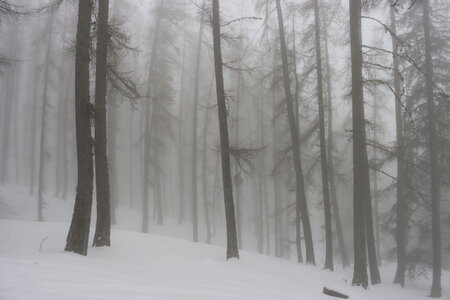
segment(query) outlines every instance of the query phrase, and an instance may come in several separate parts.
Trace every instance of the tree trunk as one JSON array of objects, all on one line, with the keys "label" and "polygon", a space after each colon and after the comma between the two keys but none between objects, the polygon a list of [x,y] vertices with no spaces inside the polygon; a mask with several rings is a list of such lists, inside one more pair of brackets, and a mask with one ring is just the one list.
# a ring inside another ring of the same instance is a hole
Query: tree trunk
[{"label": "tree trunk", "polygon": [[[199,87],[201,55],[202,45],[203,23],[203,18],[201,18],[200,23],[198,34],[197,49],[196,55],[195,72],[194,88],[193,111],[193,128],[192,151],[192,206],[193,216],[192,214],[193,222],[193,241],[198,243],[198,209],[197,176],[197,163],[198,151],[197,147],[198,139],[197,133],[198,113],[198,107]],[[199,12],[203,15],[203,11]],[[203,2],[202,9],[204,6]]]},{"label": "tree trunk", "polygon": [[54,15],[53,11],[49,17],[48,27],[49,29],[48,36],[45,63],[44,78],[44,82],[42,104],[41,120],[40,143],[40,151],[38,183],[38,194],[37,217],[38,221],[41,222],[43,221],[43,197],[44,187],[45,165],[45,160],[46,126],[47,115],[48,97],[48,90],[50,83],[50,73],[49,75],[52,39]]},{"label": "tree trunk", "polygon": [[[151,90],[152,77],[154,65],[157,59],[157,46],[159,35],[159,29],[161,21],[161,15],[158,11],[155,27],[155,31],[152,45],[152,49],[149,67],[147,89],[147,97],[145,107],[145,118],[144,141],[144,161],[143,165],[144,169],[143,188],[143,205],[142,209],[143,211],[142,232],[146,233],[148,232],[149,206],[149,188],[148,186],[150,182],[149,170],[150,160],[150,138],[152,129],[150,125],[150,112]],[[162,4],[162,0],[159,3],[160,7]]]},{"label": "tree trunk", "polygon": [[350,14],[351,59],[352,83],[352,114],[353,136],[353,210],[354,214],[353,218],[354,226],[354,270],[352,284],[366,288],[368,285],[367,264],[365,218],[365,208],[370,191],[368,192],[370,187],[365,133],[364,102],[363,98],[362,57],[361,22],[361,0],[349,0]]},{"label": "tree trunk", "polygon": [[431,194],[432,214],[432,265],[433,273],[431,293],[430,296],[434,298],[441,298],[441,247],[440,212],[440,178],[438,166],[438,157],[437,140],[434,95],[433,86],[433,73],[431,29],[430,10],[429,0],[423,0],[423,21],[425,40],[425,64],[426,86],[427,107],[428,117],[428,128],[429,134],[428,141],[430,165]]},{"label": "tree trunk", "polygon": [[222,174],[224,197],[226,219],[227,235],[227,248],[226,259],[239,258],[239,254],[236,230],[236,220],[233,199],[233,192],[230,161],[230,153],[228,129],[227,118],[227,112],[223,76],[223,65],[221,47],[219,0],[213,0],[213,21],[212,19],[213,35],[214,61],[215,67],[216,87],[219,123],[222,167]]},{"label": "tree trunk", "polygon": [[178,172],[179,198],[180,203],[178,219],[178,223],[181,224],[184,219],[184,210],[185,212],[184,203],[184,151],[183,120],[183,99],[185,95],[184,92],[185,72],[186,50],[186,29],[184,30],[183,43],[182,66],[180,82],[179,112],[178,127],[178,168],[179,168]]},{"label": "tree trunk", "polygon": [[76,105],[76,129],[78,172],[78,178],[74,210],[73,216],[66,243],[65,251],[74,252],[83,255],[87,255],[87,251],[89,235],[89,230],[91,215],[93,184],[93,174],[92,141],[90,117],[91,115],[91,105],[89,101],[89,85],[90,41],[91,17],[93,8],[93,4],[91,0],[79,0],[79,9],[76,43],[75,99]]},{"label": "tree trunk", "polygon": [[203,131],[202,136],[203,134],[202,157],[202,181],[203,195],[205,216],[205,220],[207,228],[207,233],[206,242],[208,245],[211,241],[212,234],[211,231],[211,223],[209,213],[208,187],[207,160],[207,151],[208,153],[207,145],[207,141],[209,125],[210,117],[209,112],[209,108],[211,104],[210,100],[212,96],[212,92],[214,80],[214,75],[212,78],[208,94],[208,100],[207,105],[205,111],[205,115]]},{"label": "tree trunk", "polygon": [[95,173],[96,185],[97,207],[97,215],[96,228],[93,242],[93,246],[99,247],[104,246],[110,246],[111,213],[110,196],[110,189],[107,148],[107,120],[106,118],[107,74],[108,38],[109,0],[99,0],[98,5],[98,17],[96,59],[95,115]]},{"label": "tree trunk", "polygon": [[315,16],[315,35],[316,57],[317,79],[318,102],[319,116],[320,155],[321,161],[322,188],[324,205],[325,223],[326,246],[325,265],[325,269],[333,270],[333,254],[332,235],[331,214],[329,190],[328,179],[328,169],[325,133],[325,111],[323,95],[323,86],[322,63],[320,37],[319,3],[319,0],[314,0]]},{"label": "tree trunk", "polygon": [[280,0],[276,0],[277,11],[280,40],[280,46],[283,69],[283,80],[287,106],[287,110],[289,121],[290,132],[292,144],[296,182],[296,206],[297,238],[299,229],[300,214],[304,231],[306,251],[306,262],[308,263],[315,264],[314,249],[307,205],[302,167],[300,157],[298,128],[294,112],[292,95],[290,89],[290,84],[285,36],[284,31],[283,18]]},{"label": "tree trunk", "polygon": [[[381,257],[380,224],[379,209],[378,186],[378,177],[377,170],[373,169],[372,171],[373,189],[373,194],[375,222],[375,238],[376,248],[377,262],[380,267],[381,265]],[[374,96],[373,111],[373,120],[374,126],[373,133],[374,131],[373,138],[376,143],[378,140],[377,128],[378,120],[378,115],[377,96],[375,92]],[[373,147],[373,161],[376,166],[377,163],[377,149]]]},{"label": "tree trunk", "polygon": [[333,128],[333,108],[331,84],[331,70],[329,62],[328,41],[327,32],[324,32],[324,36],[326,67],[327,71],[326,75],[328,106],[327,104],[328,127],[328,138],[327,149],[329,178],[330,192],[330,197],[334,219],[335,227],[341,259],[341,262],[344,268],[349,265],[349,261],[344,238],[339,209],[335,179],[333,151],[334,147]]}]

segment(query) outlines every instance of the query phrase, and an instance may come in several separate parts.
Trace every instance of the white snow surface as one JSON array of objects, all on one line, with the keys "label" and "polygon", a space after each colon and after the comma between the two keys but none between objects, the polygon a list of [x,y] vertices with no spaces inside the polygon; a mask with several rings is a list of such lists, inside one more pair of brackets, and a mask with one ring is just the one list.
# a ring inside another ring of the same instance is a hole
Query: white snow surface
[{"label": "white snow surface", "polygon": [[[324,271],[321,266],[308,266],[290,261],[242,251],[240,260],[226,261],[224,247],[201,244],[169,237],[119,230],[112,230],[112,247],[89,248],[87,257],[63,251],[69,223],[65,222],[37,222],[21,220],[16,215],[0,221],[0,300],[60,300],[71,299],[82,300],[86,299],[99,300],[171,299],[214,300],[279,300],[288,299],[297,300],[336,299],[322,294],[323,287],[332,288],[350,296],[350,299],[378,300],[424,299],[428,295],[431,278],[424,278],[410,283],[404,288],[391,284],[396,266],[388,265],[382,268],[383,284],[372,286],[367,290],[351,286],[352,268],[342,271],[338,265],[336,272]],[[442,281],[444,291],[443,299],[450,299],[450,274],[444,271]],[[91,227],[91,240],[94,233]]]}]

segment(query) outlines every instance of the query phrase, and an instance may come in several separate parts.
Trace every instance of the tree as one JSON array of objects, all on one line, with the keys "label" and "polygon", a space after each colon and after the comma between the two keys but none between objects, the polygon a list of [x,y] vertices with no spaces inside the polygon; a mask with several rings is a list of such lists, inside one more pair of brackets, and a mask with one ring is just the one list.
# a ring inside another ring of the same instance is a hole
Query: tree
[{"label": "tree", "polygon": [[[192,193],[193,227],[193,241],[198,243],[198,210],[197,177],[197,158],[198,156],[197,139],[198,107],[199,90],[200,70],[200,63],[202,46],[203,24],[203,18],[201,17],[199,26],[197,46],[195,66],[194,92],[193,111],[193,130],[192,153]],[[203,13],[204,3],[200,12],[203,16]]]},{"label": "tree", "polygon": [[45,168],[46,150],[45,146],[46,142],[46,132],[47,110],[49,94],[48,93],[50,82],[49,74],[52,39],[53,24],[54,16],[52,12],[49,18],[48,28],[49,28],[45,61],[44,80],[44,85],[43,89],[42,102],[41,123],[40,140],[39,172],[38,179],[38,221],[43,222],[43,202],[44,184]]},{"label": "tree", "polygon": [[[306,262],[308,263],[315,264],[314,252],[311,229],[309,218],[305,191],[303,174],[300,155],[298,128],[294,112],[293,99],[290,88],[290,84],[287,53],[285,37],[282,10],[280,0],[276,0],[276,8],[277,12],[281,54],[283,73],[283,79],[289,124],[292,147],[296,182],[296,222],[300,222],[300,214],[304,231],[306,250]],[[300,228],[297,224],[296,228],[297,232]]]},{"label": "tree", "polygon": [[390,19],[391,23],[390,28],[392,32],[393,64],[394,89],[395,105],[396,135],[397,174],[396,199],[396,204],[397,226],[396,231],[397,253],[397,268],[394,283],[398,283],[403,287],[405,283],[406,263],[406,250],[407,236],[406,227],[407,225],[404,189],[405,178],[404,167],[404,150],[403,125],[401,99],[401,77],[399,65],[399,47],[397,39],[397,34],[395,12],[395,8],[390,4]]},{"label": "tree", "polygon": [[93,246],[101,247],[102,246],[110,246],[111,209],[110,200],[110,188],[108,164],[107,147],[106,91],[107,87],[107,68],[108,46],[108,30],[109,8],[109,0],[99,0],[98,5],[97,44],[96,53],[95,103],[95,175],[97,203],[97,215],[96,228],[93,242]]},{"label": "tree", "polygon": [[354,245],[354,270],[352,284],[366,288],[368,284],[365,224],[365,205],[367,202],[367,197],[370,197],[370,187],[367,152],[366,146],[364,108],[362,77],[362,57],[361,24],[361,0],[349,0],[350,16],[351,57],[352,87],[352,106],[353,148],[353,189]]},{"label": "tree", "polygon": [[77,157],[77,166],[78,172],[77,185],[74,209],[72,220],[68,234],[65,251],[74,252],[83,255],[87,255],[92,202],[93,182],[93,167],[91,126],[90,119],[92,110],[89,98],[89,75],[91,31],[91,17],[93,8],[93,4],[92,0],[79,0],[79,7],[76,43],[75,66],[75,103],[76,125]]},{"label": "tree", "polygon": [[431,194],[432,216],[432,260],[433,276],[431,292],[430,296],[434,298],[441,298],[441,244],[440,221],[440,179],[438,167],[438,153],[436,127],[435,122],[436,122],[433,86],[433,75],[432,48],[430,15],[429,0],[424,0],[422,4],[423,6],[423,17],[425,56],[425,68],[426,90],[428,121],[428,141],[430,165]]},{"label": "tree", "polygon": [[212,19],[213,41],[216,88],[218,111],[220,138],[220,148],[222,167],[222,177],[225,207],[227,236],[227,248],[226,259],[239,258],[239,254],[236,229],[236,219],[233,198],[230,158],[230,151],[227,118],[226,95],[225,95],[223,75],[223,66],[221,44],[221,36],[219,2],[219,0],[213,0],[213,14]]},{"label": "tree", "polygon": [[325,222],[326,244],[325,269],[333,270],[333,252],[332,239],[331,216],[330,197],[328,179],[328,169],[325,126],[325,113],[323,84],[322,65],[322,59],[320,37],[319,3],[319,0],[314,0],[315,22],[315,40],[316,52],[317,86],[319,113],[319,125],[320,147],[321,168],[322,178],[322,186],[324,206]]}]

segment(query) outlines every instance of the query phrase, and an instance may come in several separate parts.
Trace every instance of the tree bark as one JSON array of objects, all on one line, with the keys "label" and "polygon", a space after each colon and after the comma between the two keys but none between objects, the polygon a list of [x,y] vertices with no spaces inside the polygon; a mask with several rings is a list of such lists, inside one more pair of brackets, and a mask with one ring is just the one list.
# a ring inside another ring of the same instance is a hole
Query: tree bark
[{"label": "tree bark", "polygon": [[302,167],[300,157],[299,140],[297,123],[295,117],[293,105],[293,101],[290,86],[287,53],[282,12],[280,0],[276,0],[277,11],[281,54],[283,69],[283,78],[289,123],[293,152],[294,164],[296,179],[296,210],[297,234],[299,230],[300,214],[304,231],[306,251],[306,263],[315,264],[314,249],[307,205]]},{"label": "tree bark", "polygon": [[213,34],[213,42],[216,85],[218,112],[220,136],[222,171],[222,176],[224,196],[227,233],[227,248],[226,259],[239,258],[239,254],[236,229],[236,219],[233,198],[233,191],[231,174],[230,157],[229,137],[227,119],[227,112],[223,76],[223,66],[221,44],[219,0],[213,0],[213,18],[212,22]]},{"label": "tree bark", "polygon": [[92,141],[90,117],[91,115],[91,106],[89,100],[89,86],[90,40],[91,18],[93,7],[92,0],[79,0],[79,7],[76,46],[75,94],[76,110],[75,108],[76,118],[77,163],[78,174],[78,178],[74,210],[73,216],[66,243],[65,251],[74,252],[83,255],[87,255],[87,251],[89,235],[89,230],[91,215],[93,184],[93,172]]},{"label": "tree bark", "polygon": [[107,148],[107,118],[106,120],[107,73],[108,39],[109,0],[99,0],[98,5],[98,17],[96,59],[95,106],[95,173],[96,185],[97,207],[97,215],[96,228],[93,242],[93,246],[99,247],[104,246],[110,246],[111,213],[110,196],[110,189]]}]

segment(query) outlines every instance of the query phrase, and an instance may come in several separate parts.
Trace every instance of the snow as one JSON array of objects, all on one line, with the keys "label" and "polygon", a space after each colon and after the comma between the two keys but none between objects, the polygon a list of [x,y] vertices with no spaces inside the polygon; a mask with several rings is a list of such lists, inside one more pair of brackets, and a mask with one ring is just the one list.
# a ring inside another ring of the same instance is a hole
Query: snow
[{"label": "snow", "polygon": [[[89,248],[87,257],[64,252],[65,240],[69,224],[65,222],[41,222],[26,221],[16,212],[0,221],[0,300],[57,300],[74,299],[78,300],[91,299],[119,300],[152,299],[184,299],[275,300],[294,299],[298,300],[337,299],[321,294],[324,286],[335,289],[350,296],[350,299],[361,299],[368,300],[383,299],[408,300],[423,299],[429,293],[430,278],[425,278],[411,283],[404,289],[392,284],[395,266],[389,265],[382,268],[384,284],[372,286],[367,290],[351,286],[351,269],[333,272],[325,271],[320,267],[302,265],[289,261],[242,251],[240,260],[225,261],[225,248],[197,243],[177,238],[119,230],[112,230],[112,247],[96,248]],[[444,290],[443,299],[450,299],[449,290],[450,274],[444,271],[442,281]],[[14,192],[4,193],[4,189],[0,189],[1,198],[12,196]],[[17,200],[16,204],[22,205],[21,200]]]}]

